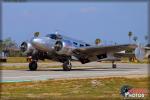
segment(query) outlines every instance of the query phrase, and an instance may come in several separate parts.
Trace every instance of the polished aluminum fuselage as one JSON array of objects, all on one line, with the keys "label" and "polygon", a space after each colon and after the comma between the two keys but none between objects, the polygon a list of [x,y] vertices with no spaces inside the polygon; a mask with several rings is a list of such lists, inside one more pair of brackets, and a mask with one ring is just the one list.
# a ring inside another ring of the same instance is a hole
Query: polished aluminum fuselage
[{"label": "polished aluminum fuselage", "polygon": [[[115,53],[126,50],[130,48],[132,49],[137,47],[137,45],[131,45],[127,44],[121,45],[100,46],[94,45],[96,46],[92,45],[88,44],[88,43],[77,40],[64,36],[57,34],[49,34],[43,37],[35,37],[30,40],[30,44],[29,42],[27,48],[28,51],[32,51],[31,56],[35,57],[37,59],[41,59],[39,58],[45,59],[49,59],[56,60],[62,62],[66,60],[66,58],[74,57],[82,63],[87,63],[92,61],[103,60],[107,61],[110,60],[112,61],[116,59],[116,58],[114,55]],[[143,51],[140,47],[135,50],[136,51],[138,51],[135,54],[136,58],[140,59],[143,58],[144,52],[138,52],[140,51]]]},{"label": "polished aluminum fuselage", "polygon": [[54,45],[56,41],[56,40],[51,39],[47,37],[45,37],[37,38],[39,37],[31,39],[31,41],[30,41],[33,47],[37,49],[38,50],[46,52],[50,52],[53,51]]},{"label": "polished aluminum fuselage", "polygon": [[77,40],[73,39],[68,37],[62,36],[62,39],[51,39],[50,37],[46,37],[46,36],[44,37],[38,37],[31,39],[30,43],[31,43],[34,48],[40,51],[47,52],[55,52],[55,51],[54,47],[56,42],[59,41],[61,41],[63,45],[63,47],[60,51],[56,52],[59,54],[63,54],[70,55],[72,54],[72,50],[76,48],[78,48],[82,46],[83,47],[87,45],[87,43]]}]

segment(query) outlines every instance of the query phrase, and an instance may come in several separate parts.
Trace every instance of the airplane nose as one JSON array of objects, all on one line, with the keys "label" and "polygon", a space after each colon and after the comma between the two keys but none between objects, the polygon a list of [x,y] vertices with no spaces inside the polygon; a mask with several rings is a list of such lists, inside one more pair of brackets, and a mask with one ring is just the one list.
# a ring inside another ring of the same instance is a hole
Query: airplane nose
[{"label": "airplane nose", "polygon": [[41,39],[39,38],[33,38],[35,39],[31,39],[33,40],[31,41],[33,45],[39,45],[43,44]]},{"label": "airplane nose", "polygon": [[35,38],[31,40],[32,45],[36,48],[40,50],[42,50],[46,51],[47,50],[45,41],[44,40],[44,39],[39,38]]}]

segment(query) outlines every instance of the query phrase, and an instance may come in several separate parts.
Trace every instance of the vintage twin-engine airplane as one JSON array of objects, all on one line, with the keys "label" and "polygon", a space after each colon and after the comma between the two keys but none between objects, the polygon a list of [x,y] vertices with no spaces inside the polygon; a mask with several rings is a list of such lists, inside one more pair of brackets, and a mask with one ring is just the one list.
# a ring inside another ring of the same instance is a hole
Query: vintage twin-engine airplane
[{"label": "vintage twin-engine airplane", "polygon": [[48,34],[44,37],[40,37],[36,36],[29,41],[31,42],[24,42],[22,43],[20,48],[21,50],[22,51],[28,55],[26,56],[31,56],[31,60],[29,64],[29,68],[32,72],[33,71],[37,70],[37,61],[39,60],[50,59],[56,61],[62,62],[63,64],[63,70],[66,71],[70,71],[72,67],[71,60],[77,60],[81,62],[83,64],[88,63],[94,61],[111,61],[112,63],[112,68],[116,68],[115,60],[116,62],[119,58],[114,55],[119,54],[119,52],[124,50],[133,49],[135,50],[135,57],[140,60],[143,59],[144,55],[144,53],[141,47],[140,47],[135,44],[126,44],[120,45],[114,44],[116,45],[103,46],[99,46],[88,44],[88,43],[73,39],[59,34]]}]

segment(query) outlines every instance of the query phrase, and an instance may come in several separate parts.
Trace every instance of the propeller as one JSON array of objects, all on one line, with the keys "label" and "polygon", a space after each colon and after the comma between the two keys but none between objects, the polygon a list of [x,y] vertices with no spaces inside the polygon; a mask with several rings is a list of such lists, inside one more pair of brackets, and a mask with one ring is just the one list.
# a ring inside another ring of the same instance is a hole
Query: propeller
[{"label": "propeller", "polygon": [[23,53],[24,52],[26,51],[28,46],[26,42],[22,42],[21,47],[20,45],[20,49]]},{"label": "propeller", "polygon": [[140,44],[138,44],[138,46],[135,50],[135,56],[137,60],[142,61],[143,60],[145,56],[145,52],[144,47]]},{"label": "propeller", "polygon": [[56,42],[54,47],[56,51],[60,51],[62,49],[63,45],[61,41],[58,41]]}]

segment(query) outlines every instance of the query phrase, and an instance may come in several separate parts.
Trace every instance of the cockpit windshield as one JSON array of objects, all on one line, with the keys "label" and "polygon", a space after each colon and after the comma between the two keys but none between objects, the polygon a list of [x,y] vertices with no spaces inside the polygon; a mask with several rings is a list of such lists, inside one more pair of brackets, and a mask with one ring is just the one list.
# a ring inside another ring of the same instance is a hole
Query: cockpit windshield
[{"label": "cockpit windshield", "polygon": [[48,37],[52,39],[56,39],[54,40],[58,39],[62,39],[61,35],[57,34],[47,34],[46,37]]}]

